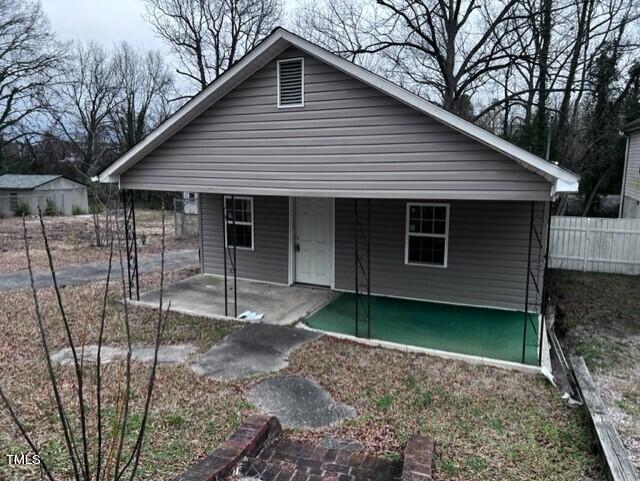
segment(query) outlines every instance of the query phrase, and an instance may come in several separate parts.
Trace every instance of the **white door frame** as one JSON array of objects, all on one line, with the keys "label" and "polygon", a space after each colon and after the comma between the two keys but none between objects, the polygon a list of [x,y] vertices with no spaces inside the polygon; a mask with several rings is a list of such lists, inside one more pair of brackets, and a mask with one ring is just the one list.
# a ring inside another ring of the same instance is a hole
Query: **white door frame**
[{"label": "white door frame", "polygon": [[[296,225],[296,201],[297,197],[289,197],[289,250],[288,283],[290,286],[296,284],[296,254],[295,247]],[[330,259],[330,288],[335,290],[335,198],[331,198],[330,217],[330,221],[331,225],[330,230],[330,242],[331,246]]]}]

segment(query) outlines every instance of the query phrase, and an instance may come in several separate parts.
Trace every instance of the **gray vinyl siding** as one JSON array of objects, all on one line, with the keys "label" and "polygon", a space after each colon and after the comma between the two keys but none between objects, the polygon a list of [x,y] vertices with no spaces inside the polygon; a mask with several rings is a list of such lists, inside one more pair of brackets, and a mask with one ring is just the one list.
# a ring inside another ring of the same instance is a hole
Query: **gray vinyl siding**
[{"label": "gray vinyl siding", "polygon": [[[253,196],[254,210],[254,250],[237,249],[237,277],[263,281],[288,284],[289,230],[289,201],[287,197],[275,197]],[[223,235],[221,195],[201,194],[201,219],[202,265],[204,273],[223,274]]]},{"label": "gray vinyl siding", "polygon": [[628,156],[626,163],[625,195],[634,199],[640,202],[640,130],[638,130],[630,133]]},{"label": "gray vinyl siding", "polygon": [[640,201],[633,198],[625,195],[624,198],[622,217],[628,219],[640,219]]},{"label": "gray vinyl siding", "polygon": [[[405,265],[406,200],[373,200],[371,204],[373,224],[371,234],[371,266],[372,290],[375,294],[430,300],[441,302],[524,310],[527,259],[531,202],[485,202],[451,201],[450,206],[448,264],[447,268]],[[338,290],[354,290],[353,200],[336,199],[335,254],[335,283]],[[537,202],[535,213],[535,225],[539,232],[545,233],[545,203]],[[537,270],[537,250],[534,240],[533,259],[534,272],[543,272]],[[532,305],[538,304],[532,284],[530,292]],[[538,282],[542,287],[542,274]]]},{"label": "gray vinyl siding", "polygon": [[[123,188],[220,193],[337,197],[546,200],[550,197],[551,184],[507,157],[308,55],[289,49],[259,70],[179,131],[120,177]],[[305,84],[305,106],[298,108],[277,109],[276,60],[304,56]]]}]

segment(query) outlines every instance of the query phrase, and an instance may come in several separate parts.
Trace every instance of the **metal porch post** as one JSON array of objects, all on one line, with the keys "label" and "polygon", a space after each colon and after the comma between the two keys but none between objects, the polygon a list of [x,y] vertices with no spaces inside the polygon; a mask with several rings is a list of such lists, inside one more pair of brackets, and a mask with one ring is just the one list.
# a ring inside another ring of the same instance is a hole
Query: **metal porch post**
[{"label": "metal porch post", "polygon": [[221,196],[222,214],[222,238],[223,262],[224,284],[225,315],[228,316],[228,297],[227,290],[228,292],[227,271],[227,223],[226,200],[224,195]]},{"label": "metal porch post", "polygon": [[237,317],[238,313],[237,312],[237,263],[236,265],[237,258],[236,254],[237,250],[237,240],[236,217],[236,212],[235,197],[233,194],[231,197],[232,208],[232,212],[233,240],[233,272],[234,280],[233,278],[234,290],[234,317]]},{"label": "metal porch post", "polygon": [[359,257],[358,214],[358,199],[354,198],[354,276],[355,312],[355,336],[359,338],[359,282],[358,261]]},{"label": "metal porch post", "polygon": [[135,204],[133,192],[130,193],[131,213],[132,220],[133,238],[134,264],[135,281],[136,289],[136,300],[140,301],[139,288],[139,276],[138,265],[137,242],[136,222],[135,209]]},{"label": "metal porch post", "polygon": [[[125,231],[125,246],[127,257],[127,274],[129,295],[129,299],[133,299],[133,292],[132,285],[135,281],[135,287],[136,299],[139,300],[139,276],[138,267],[137,244],[137,238],[134,197],[133,192],[123,189],[121,194],[123,207],[123,219]],[[129,195],[129,202],[126,200]]]},{"label": "metal porch post", "polygon": [[[222,201],[223,241],[222,245],[223,249],[224,288],[225,302],[225,316],[228,316],[228,298],[227,257],[229,257],[233,273],[234,309],[234,317],[237,317],[237,253],[237,232],[236,225],[235,196],[231,195],[229,198],[231,205],[231,210],[226,206],[226,198],[222,194]],[[228,226],[229,215],[231,215],[232,225],[231,224],[232,234],[232,246],[229,245]],[[231,254],[231,249],[233,249]]]},{"label": "metal porch post", "polygon": [[531,201],[530,225],[529,232],[528,251],[526,275],[526,281],[525,304],[523,330],[522,359],[522,364],[525,364],[526,356],[526,349],[527,327],[528,320],[529,296],[529,282],[531,262],[532,239],[534,216],[535,202]]},{"label": "metal porch post", "polygon": [[[371,269],[370,248],[371,226],[370,199],[366,199],[366,214],[365,219],[367,223],[366,228],[361,232],[359,205],[357,197],[354,201],[354,275],[355,315],[355,334],[357,338],[360,335],[359,328],[361,312],[361,307],[365,312],[365,318],[367,325],[367,338],[371,338],[371,278],[370,273]],[[365,264],[361,256],[361,234],[366,235],[366,245],[364,249],[367,258]],[[361,291],[366,294],[366,303],[360,306],[361,298]],[[366,291],[361,284],[361,276],[366,284]]]},{"label": "metal porch post", "polygon": [[545,328],[547,304],[547,300],[548,264],[550,244],[551,220],[551,204],[548,202],[547,217],[546,241],[544,258],[543,279],[542,287],[541,308],[541,319],[542,321],[540,326],[538,362],[539,366],[541,366],[542,358],[542,345]]},{"label": "metal porch post", "polygon": [[129,234],[129,225],[127,215],[127,204],[126,191],[124,188],[121,192],[122,201],[123,209],[123,220],[125,231],[125,248],[127,256],[127,277],[128,283],[129,299],[132,299],[131,279],[130,264]]},{"label": "metal porch post", "polygon": [[370,339],[371,337],[371,280],[370,273],[371,275],[370,248],[371,228],[370,203],[370,199],[367,199],[367,338]]}]

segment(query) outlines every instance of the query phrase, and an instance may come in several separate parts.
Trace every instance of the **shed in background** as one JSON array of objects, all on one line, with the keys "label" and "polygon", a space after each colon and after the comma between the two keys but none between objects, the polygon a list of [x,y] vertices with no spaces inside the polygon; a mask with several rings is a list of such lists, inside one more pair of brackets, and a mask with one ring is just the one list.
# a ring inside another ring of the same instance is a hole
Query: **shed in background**
[{"label": "shed in background", "polygon": [[21,203],[27,204],[32,213],[36,213],[39,205],[44,211],[48,200],[52,201],[59,212],[64,215],[71,215],[75,212],[88,212],[88,198],[86,186],[82,184],[59,175],[30,175],[6,174],[0,176],[0,217],[6,217],[15,215],[16,207]]}]

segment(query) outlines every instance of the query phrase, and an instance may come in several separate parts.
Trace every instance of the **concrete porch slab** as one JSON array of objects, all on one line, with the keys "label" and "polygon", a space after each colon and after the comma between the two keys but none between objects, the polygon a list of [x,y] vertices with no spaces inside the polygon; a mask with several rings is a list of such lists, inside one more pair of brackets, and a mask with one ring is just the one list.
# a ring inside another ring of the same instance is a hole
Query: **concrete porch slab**
[{"label": "concrete porch slab", "polygon": [[[260,322],[278,325],[290,325],[304,318],[329,302],[336,294],[329,289],[303,286],[283,286],[238,279],[237,283],[238,315],[248,310],[264,315]],[[165,308],[171,301],[171,311],[214,318],[224,318],[224,280],[221,276],[207,275],[198,275],[177,282],[165,287],[163,302]],[[159,300],[159,289],[141,294],[140,300],[132,303],[157,308]],[[229,285],[229,317],[233,317],[233,290],[231,281]]]}]

